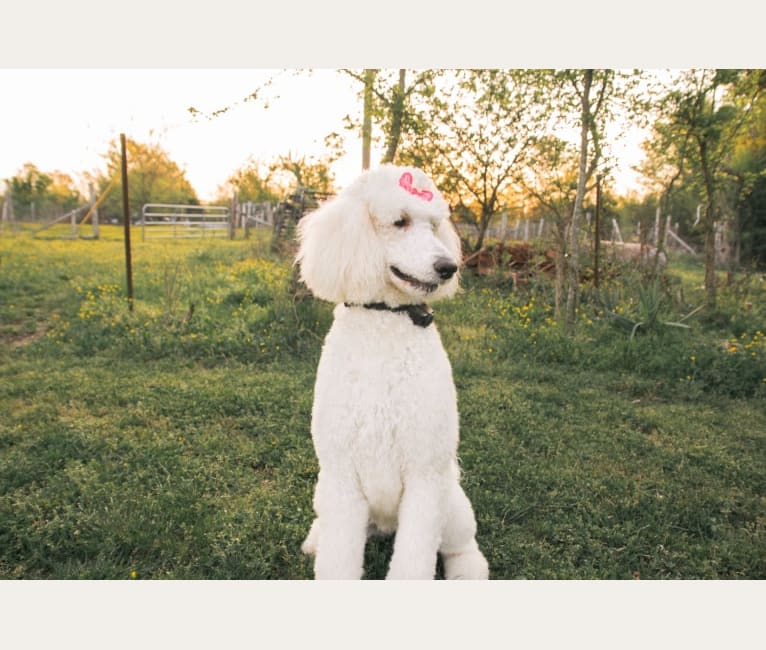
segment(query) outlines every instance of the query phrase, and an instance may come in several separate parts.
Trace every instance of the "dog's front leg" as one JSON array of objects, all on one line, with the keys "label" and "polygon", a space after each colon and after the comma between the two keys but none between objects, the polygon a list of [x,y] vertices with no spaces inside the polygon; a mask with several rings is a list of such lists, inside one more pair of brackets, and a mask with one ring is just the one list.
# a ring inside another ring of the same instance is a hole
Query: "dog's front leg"
[{"label": "dog's front leg", "polygon": [[320,472],[315,494],[314,503],[318,517],[317,521],[318,531],[314,567],[316,579],[360,579],[363,573],[364,551],[367,535],[369,516],[368,505],[361,492],[353,482],[342,477]]},{"label": "dog's front leg", "polygon": [[443,482],[440,478],[432,476],[410,480],[406,483],[399,510],[398,522],[393,555],[386,579],[434,579],[436,567],[437,551],[440,544],[444,518],[443,511]]}]

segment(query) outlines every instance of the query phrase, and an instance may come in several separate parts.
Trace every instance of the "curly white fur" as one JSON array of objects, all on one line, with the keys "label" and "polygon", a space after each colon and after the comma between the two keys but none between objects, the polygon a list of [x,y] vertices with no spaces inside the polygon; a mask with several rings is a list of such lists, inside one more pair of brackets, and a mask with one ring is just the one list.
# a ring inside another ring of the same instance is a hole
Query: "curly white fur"
[{"label": "curly white fur", "polygon": [[[406,313],[363,308],[365,304],[384,303],[391,307],[425,303],[453,295],[458,287],[459,239],[450,222],[448,205],[432,182],[421,170],[386,165],[364,174],[340,194],[303,219],[299,227],[300,248],[297,257],[302,279],[317,297],[336,303],[334,322],[326,338],[317,372],[312,419],[312,434],[320,468],[314,499],[316,518],[301,549],[314,557],[316,578],[361,579],[365,544],[370,532],[397,532],[387,578],[434,578],[437,552],[441,553],[447,578],[487,579],[489,567],[476,542],[476,524],[472,507],[459,484],[457,403],[451,368],[435,325],[417,327]],[[412,184],[400,182],[409,173]]]}]

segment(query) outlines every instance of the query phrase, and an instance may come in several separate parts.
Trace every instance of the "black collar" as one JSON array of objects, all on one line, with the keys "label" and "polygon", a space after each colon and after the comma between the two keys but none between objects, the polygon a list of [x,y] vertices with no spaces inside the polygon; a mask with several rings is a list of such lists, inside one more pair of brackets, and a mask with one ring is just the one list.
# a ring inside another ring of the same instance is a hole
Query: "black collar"
[{"label": "black collar", "polygon": [[361,307],[368,309],[383,311],[389,311],[397,313],[406,313],[415,325],[424,328],[428,327],[433,321],[433,313],[426,304],[409,304],[392,307],[383,302],[376,302],[374,303],[368,303],[361,305],[350,303],[344,303],[346,307]]}]

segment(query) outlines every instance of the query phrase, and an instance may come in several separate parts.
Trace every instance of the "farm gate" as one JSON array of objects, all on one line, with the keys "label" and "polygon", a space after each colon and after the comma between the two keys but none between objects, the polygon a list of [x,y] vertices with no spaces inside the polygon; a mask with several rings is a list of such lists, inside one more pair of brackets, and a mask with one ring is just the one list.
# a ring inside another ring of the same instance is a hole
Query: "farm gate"
[{"label": "farm gate", "polygon": [[229,208],[224,206],[181,205],[151,203],[143,206],[141,219],[139,223],[142,229],[142,240],[150,238],[175,238],[214,237],[219,234],[225,237],[229,236],[231,226]]}]

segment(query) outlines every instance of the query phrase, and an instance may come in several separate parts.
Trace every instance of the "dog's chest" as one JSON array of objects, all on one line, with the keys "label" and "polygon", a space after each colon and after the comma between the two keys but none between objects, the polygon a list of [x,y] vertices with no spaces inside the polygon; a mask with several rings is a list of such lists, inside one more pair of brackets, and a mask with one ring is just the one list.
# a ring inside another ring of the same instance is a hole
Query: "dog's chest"
[{"label": "dog's chest", "polygon": [[325,342],[317,374],[313,420],[313,431],[321,463],[322,447],[333,446],[332,454],[345,454],[367,470],[385,474],[396,474],[418,465],[439,463],[455,454],[458,430],[455,390],[449,361],[434,326],[418,329],[403,315],[362,314],[349,318],[337,318]]}]

